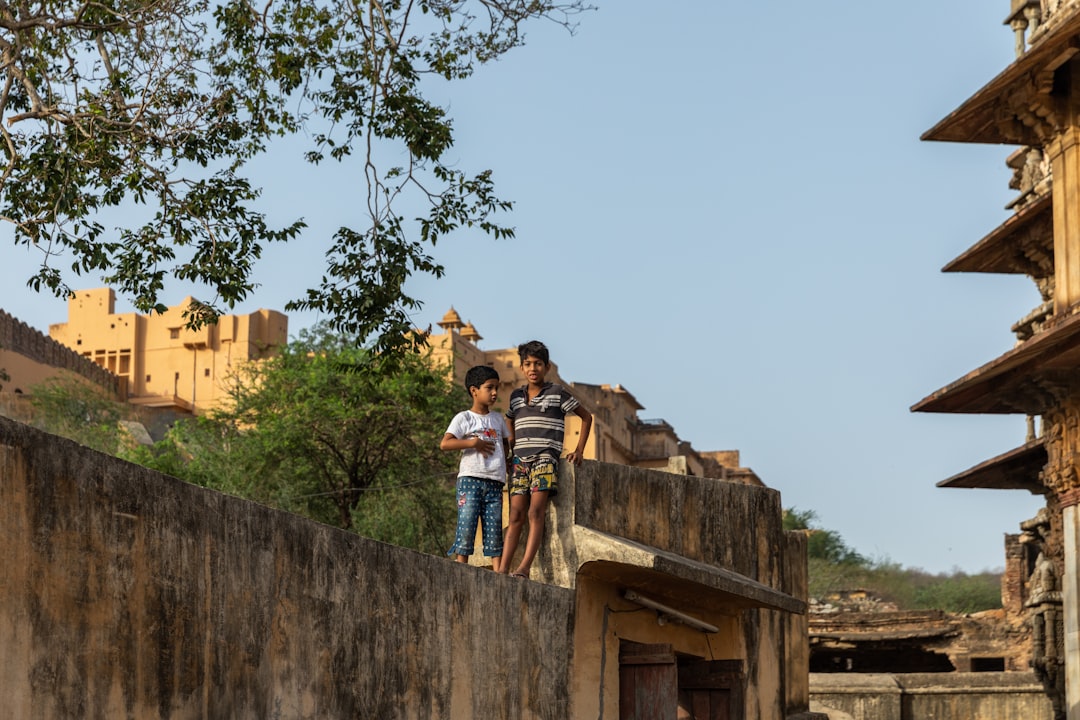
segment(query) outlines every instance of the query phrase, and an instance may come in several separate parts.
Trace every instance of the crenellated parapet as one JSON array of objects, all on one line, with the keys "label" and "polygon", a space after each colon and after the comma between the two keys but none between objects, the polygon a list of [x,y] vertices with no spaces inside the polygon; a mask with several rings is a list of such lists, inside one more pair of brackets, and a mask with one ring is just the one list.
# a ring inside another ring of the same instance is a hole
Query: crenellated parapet
[{"label": "crenellated parapet", "polygon": [[123,397],[126,390],[124,380],[85,357],[38,331],[4,311],[0,309],[0,349],[16,353],[43,365],[68,370],[86,379],[119,397]]}]

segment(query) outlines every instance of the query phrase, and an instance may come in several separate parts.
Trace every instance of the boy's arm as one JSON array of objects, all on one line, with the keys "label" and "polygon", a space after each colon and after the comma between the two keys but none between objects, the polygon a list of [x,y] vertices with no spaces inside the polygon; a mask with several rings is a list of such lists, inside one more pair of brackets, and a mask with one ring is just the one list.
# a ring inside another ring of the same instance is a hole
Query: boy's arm
[{"label": "boy's arm", "polygon": [[494,450],[496,446],[492,442],[476,436],[465,438],[458,438],[450,433],[445,433],[440,443],[440,449],[447,451],[474,449],[486,456],[491,454]]},{"label": "boy's arm", "polygon": [[584,451],[590,432],[593,418],[590,412],[580,405],[572,411],[580,418],[581,426],[577,446],[575,450],[566,456],[569,461],[575,465],[579,465],[583,458]]}]

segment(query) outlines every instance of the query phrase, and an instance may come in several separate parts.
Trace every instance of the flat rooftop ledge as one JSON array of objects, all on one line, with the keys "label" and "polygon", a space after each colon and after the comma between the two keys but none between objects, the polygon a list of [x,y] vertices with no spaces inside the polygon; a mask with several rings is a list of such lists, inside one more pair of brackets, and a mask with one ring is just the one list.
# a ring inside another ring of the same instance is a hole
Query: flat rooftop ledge
[{"label": "flat rooftop ledge", "polygon": [[855,694],[872,693],[882,695],[898,695],[901,691],[896,675],[884,673],[809,673],[809,688],[811,694]]},{"label": "flat rooftop ledge", "polygon": [[900,673],[894,675],[899,685],[909,694],[933,694],[943,690],[952,691],[958,688],[972,689],[981,692],[999,692],[1003,693],[1024,692],[1044,693],[1044,688],[1034,673],[1024,672],[999,672],[914,673]]},{"label": "flat rooftop ledge", "polygon": [[142,395],[127,398],[129,403],[135,405],[154,408],[176,408],[184,411],[191,412],[195,411],[192,403],[175,395]]},{"label": "flat rooftop ledge", "polygon": [[858,694],[868,692],[887,694],[935,694],[943,692],[950,693],[965,689],[983,693],[1043,693],[1042,685],[1033,673],[1023,672],[950,672],[946,673],[809,673],[810,690],[811,694]]},{"label": "flat rooftop ledge", "polygon": [[1038,476],[1048,459],[1046,448],[1042,439],[1036,439],[981,463],[937,483],[937,487],[946,488],[1015,489],[1026,490],[1036,495],[1045,495],[1048,491],[1038,480]]},{"label": "flat rooftop ledge", "polygon": [[863,632],[858,631],[842,632],[829,631],[821,632],[815,631],[812,627],[810,632],[812,644],[817,644],[830,642],[839,643],[879,643],[888,642],[892,643],[909,640],[924,641],[940,638],[954,637],[960,634],[960,630],[953,624],[948,624],[920,630],[906,630]]},{"label": "flat rooftop ledge", "polygon": [[573,529],[580,574],[613,583],[655,597],[680,601],[689,601],[702,606],[764,608],[799,614],[806,614],[807,602],[729,570],[685,558],[676,554],[587,528],[578,526]]}]

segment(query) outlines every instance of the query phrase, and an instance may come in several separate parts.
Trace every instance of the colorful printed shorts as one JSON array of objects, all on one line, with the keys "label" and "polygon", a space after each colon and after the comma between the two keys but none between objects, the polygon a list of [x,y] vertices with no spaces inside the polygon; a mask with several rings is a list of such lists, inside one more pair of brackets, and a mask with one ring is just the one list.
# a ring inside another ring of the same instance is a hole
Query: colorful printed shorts
[{"label": "colorful printed shorts", "polygon": [[488,557],[500,557],[503,550],[502,521],[503,493],[504,483],[489,479],[469,477],[458,477],[457,484],[458,520],[454,545],[446,554],[470,556],[473,552],[478,521],[481,526],[484,555]]},{"label": "colorful printed shorts", "polygon": [[542,457],[530,462],[526,462],[514,455],[512,462],[510,489],[510,495],[525,495],[536,492],[547,491],[552,496],[557,495],[557,462],[547,457]]}]

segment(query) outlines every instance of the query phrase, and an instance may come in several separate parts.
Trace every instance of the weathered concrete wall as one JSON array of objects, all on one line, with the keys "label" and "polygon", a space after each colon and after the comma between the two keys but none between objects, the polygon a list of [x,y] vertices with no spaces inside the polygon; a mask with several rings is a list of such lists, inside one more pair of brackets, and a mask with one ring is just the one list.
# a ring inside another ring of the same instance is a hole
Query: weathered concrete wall
[{"label": "weathered concrete wall", "polygon": [[1032,674],[1023,673],[990,672],[982,673],[888,674],[810,674],[811,709],[829,713],[834,720],[925,720],[931,718],[973,720],[1053,720],[1053,709],[1040,684]]},{"label": "weathered concrete wall", "polygon": [[[809,694],[808,673],[810,653],[808,640],[809,614],[786,613],[781,619],[787,625],[783,637],[783,648],[785,687],[785,715],[793,715],[809,708]],[[788,560],[784,566],[784,588],[795,597],[808,598],[807,535],[801,532],[786,532],[785,536],[786,556]]]},{"label": "weathered concrete wall", "polygon": [[615,717],[619,642],[670,643],[683,657],[707,660],[741,660],[745,676],[744,717],[777,720],[806,711],[809,705],[807,624],[805,615],[737,604],[718,607],[704,587],[697,596],[678,595],[677,608],[720,628],[720,634],[707,636],[674,623],[658,627],[654,612],[635,612],[634,604],[622,601],[619,585],[584,580],[572,573],[591,574],[575,551],[571,530],[576,525],[685,557],[690,562],[731,571],[796,598],[805,599],[807,586],[805,538],[800,534],[784,534],[779,493],[771,489],[720,480],[672,474],[639,468],[586,462],[575,469],[563,464],[560,495],[554,500],[546,531],[548,539],[533,570],[551,584],[579,582],[576,658],[597,654],[594,662],[582,662],[575,672],[577,705],[590,711],[587,717]]},{"label": "weathered concrete wall", "polygon": [[772,489],[691,476],[677,475],[629,467],[584,463],[577,471],[576,521],[579,525],[673,552],[688,558],[731,570],[774,588],[782,589],[783,538],[780,493]]},{"label": "weathered concrete wall", "polygon": [[6,551],[0,582],[0,689],[8,716],[20,718],[252,718],[570,718],[567,692],[573,594],[569,589],[518,580],[371,541],[285,513],[208,491],[113,459],[0,418],[0,540]]}]

